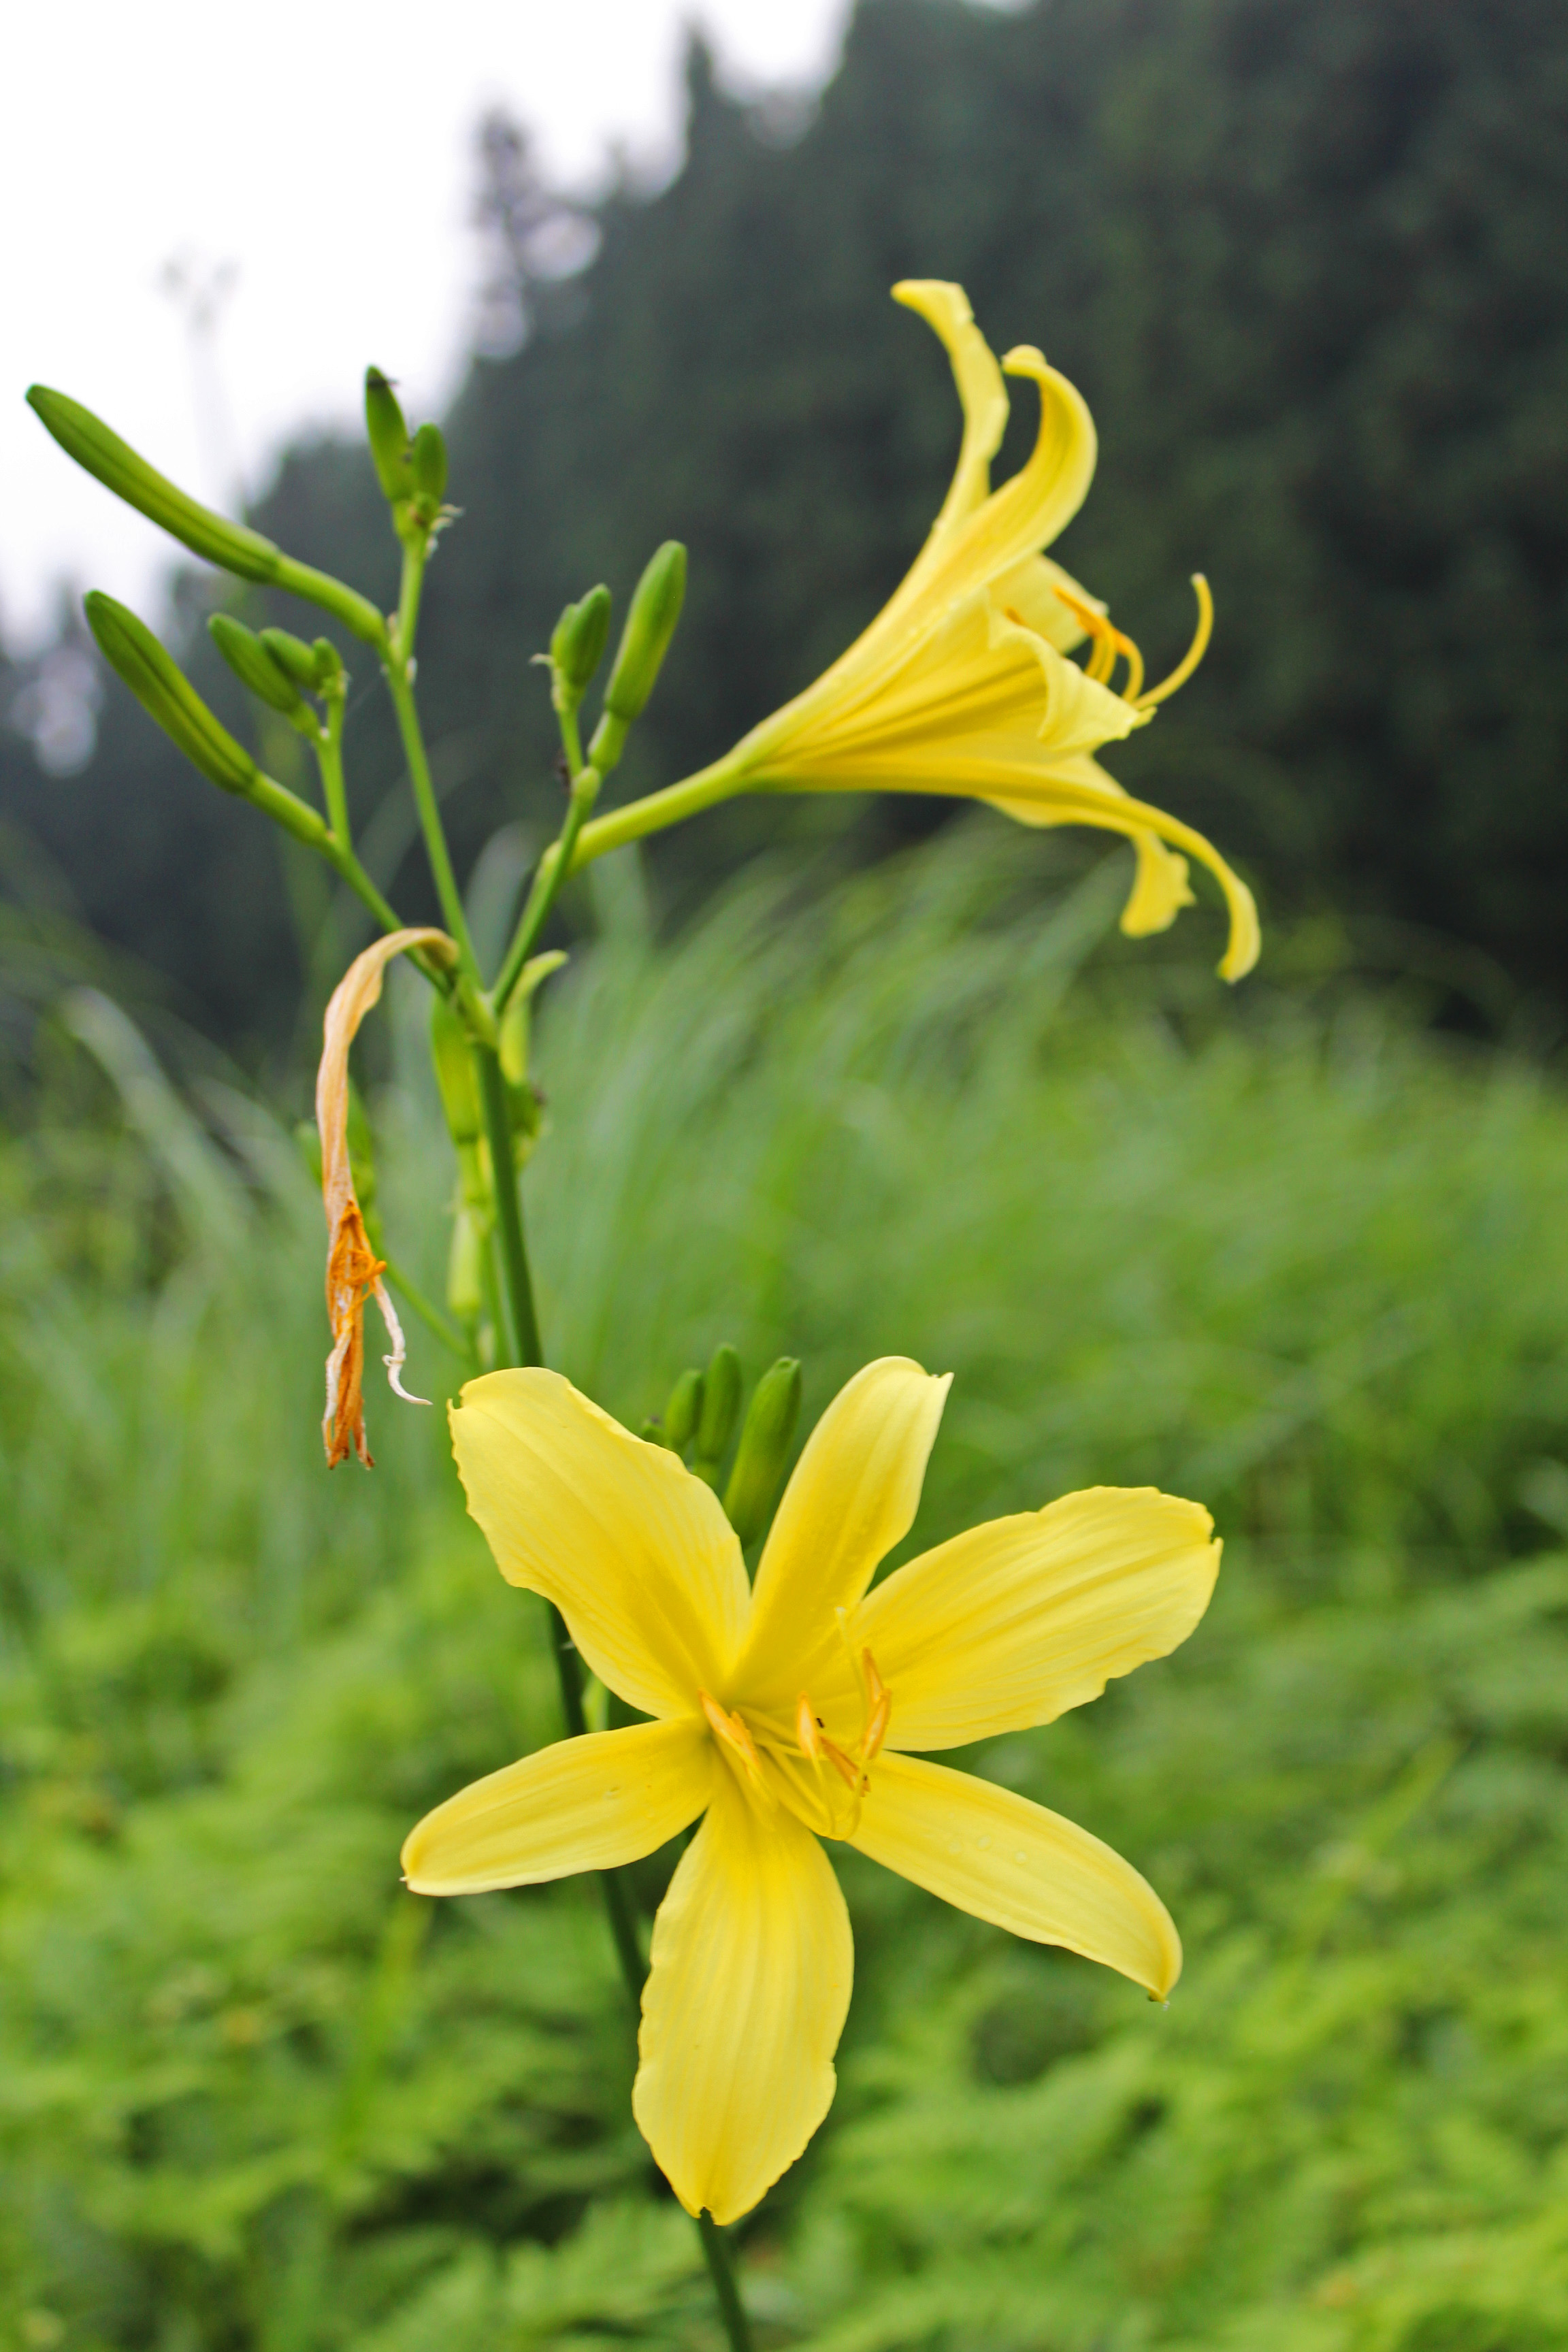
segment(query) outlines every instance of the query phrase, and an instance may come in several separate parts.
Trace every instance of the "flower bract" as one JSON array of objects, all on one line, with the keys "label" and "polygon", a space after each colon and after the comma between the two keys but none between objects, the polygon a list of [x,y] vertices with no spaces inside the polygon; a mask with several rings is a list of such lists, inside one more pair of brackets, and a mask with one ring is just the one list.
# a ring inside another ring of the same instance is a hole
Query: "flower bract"
[{"label": "flower bract", "polygon": [[749,2210],[805,2146],[834,2096],[834,2056],[850,1996],[853,1952],[845,1901],[821,1841],[841,1841],[981,1919],[1108,1964],[1163,2000],[1181,1969],[1180,1940],[1163,1905],[1136,1870],[1089,1832],[1007,1790],[931,1760],[929,1754],[1048,1721],[1186,1638],[1208,1604],[1220,1553],[1205,1510],[1152,1489],[1096,1488],[979,1527],[915,1558],[872,1589],[875,1570],[910,1528],[949,1383],[903,1358],[868,1365],[835,1399],[801,1454],[750,1586],[740,1546],[712,1490],[668,1449],[636,1439],[556,1373],[500,1371],[469,1382],[453,1416],[454,1446],[471,1508],[505,1577],[556,1604],[587,1667],[647,1721],[556,1743],[473,1784],[426,1816],[403,1849],[407,1884],[430,1895],[495,1890],[636,1861],[700,1820],[655,1920],[633,2108],[655,2156],[687,2210],[726,2222]]},{"label": "flower bract", "polygon": [[[1097,434],[1082,395],[1030,345],[1015,349],[999,364],[975,324],[963,288],[942,281],[903,281],[894,297],[923,317],[945,344],[965,417],[957,468],[941,511],[910,573],[864,633],[817,681],[747,735],[721,768],[749,789],[918,791],[982,798],[1029,825],[1084,824],[1120,833],[1131,842],[1138,863],[1121,928],[1135,936],[1165,929],[1191,899],[1187,859],[1206,865],[1222,887],[1230,918],[1222,976],[1239,979],[1256,962],[1260,940],[1252,894],[1205,837],[1166,813],[1130,798],[1095,754],[1145,725],[1202,658],[1213,614],[1206,582],[1196,575],[1200,625],[1190,653],[1166,680],[1146,689],[1138,648],[1108,621],[1104,605],[1042,552],[1081,506],[1096,466]],[[1033,380],[1040,401],[1036,448],[1016,475],[993,491],[989,472],[1010,412],[1005,374]],[[1119,663],[1126,666],[1121,691],[1111,688]],[[1087,663],[1068,658],[1087,643]]]}]

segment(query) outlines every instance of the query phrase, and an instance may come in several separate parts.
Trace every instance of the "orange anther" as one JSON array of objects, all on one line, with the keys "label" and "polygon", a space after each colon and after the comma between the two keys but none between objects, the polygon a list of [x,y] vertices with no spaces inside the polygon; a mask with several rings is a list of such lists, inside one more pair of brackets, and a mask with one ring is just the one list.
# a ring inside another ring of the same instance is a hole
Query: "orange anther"
[{"label": "orange anther", "polygon": [[834,1742],[824,1734],[819,1734],[824,1753],[853,1793],[857,1795],[860,1794],[860,1774],[848,1756]]},{"label": "orange anther", "polygon": [[797,1699],[795,1722],[798,1744],[815,1764],[821,1761],[824,1752],[822,1738],[808,1695],[802,1691]]}]

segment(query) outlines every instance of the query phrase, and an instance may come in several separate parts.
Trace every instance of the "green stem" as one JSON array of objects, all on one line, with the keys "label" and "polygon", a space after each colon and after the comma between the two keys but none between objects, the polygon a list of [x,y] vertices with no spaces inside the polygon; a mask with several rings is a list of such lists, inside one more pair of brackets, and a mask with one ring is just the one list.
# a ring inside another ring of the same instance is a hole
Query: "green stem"
[{"label": "green stem", "polygon": [[395,648],[383,665],[395,712],[432,874],[447,928],[457,944],[463,968],[477,986],[479,981],[477,962],[439,814],[414,696],[403,658]]},{"label": "green stem", "polygon": [[522,915],[492,992],[492,1001],[498,1014],[501,1013],[546,923],[572,866],[573,853],[598,790],[599,780],[594,769],[582,767],[574,776],[567,816],[559,838],[540,861]]},{"label": "green stem", "polygon": [[749,2321],[741,2300],[726,2240],[721,2230],[706,2209],[698,2217],[697,2222],[716,2297],[732,2352],[752,2352]]},{"label": "green stem", "polygon": [[327,733],[316,739],[316,750],[331,832],[345,850],[353,850],[342,748],[345,705],[342,695],[334,695],[328,705]]},{"label": "green stem", "polygon": [[385,620],[374,604],[342,582],[291,557],[281,554],[268,584],[302,597],[338,616],[353,634],[384,654],[387,634]]},{"label": "green stem", "polygon": [[428,536],[421,534],[405,541],[398,612],[395,625],[396,648],[405,665],[413,661],[425,564],[428,549]]},{"label": "green stem", "polygon": [[576,871],[594,859],[629,842],[676,823],[751,788],[756,779],[739,761],[733,752],[721,761],[664,790],[613,811],[584,825],[577,840],[570,871]]},{"label": "green stem", "polygon": [[510,1109],[499,1055],[492,1046],[472,1043],[490,1159],[500,1252],[510,1314],[513,1360],[525,1367],[542,1366],[543,1359],[526,1246],[520,1192],[516,1173]]}]

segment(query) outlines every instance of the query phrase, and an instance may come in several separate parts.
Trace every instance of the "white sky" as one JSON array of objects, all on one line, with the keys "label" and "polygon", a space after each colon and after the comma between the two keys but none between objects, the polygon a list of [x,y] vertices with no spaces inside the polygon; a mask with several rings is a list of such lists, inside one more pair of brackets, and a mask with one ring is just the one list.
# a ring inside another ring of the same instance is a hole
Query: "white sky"
[{"label": "white sky", "polygon": [[467,223],[475,174],[470,136],[483,106],[499,100],[534,131],[545,167],[573,187],[597,181],[610,141],[623,140],[639,166],[668,169],[676,151],[682,21],[697,15],[713,37],[726,79],[741,87],[820,80],[837,49],[848,0],[313,0],[307,6],[255,6],[231,0],[77,0],[74,7],[19,6],[5,37],[6,124],[0,148],[0,219],[5,223],[0,331],[0,624],[14,645],[37,639],[63,580],[148,604],[170,544],[66,460],[21,399],[33,379],[73,394],[195,495],[226,504],[225,448],[179,308],[159,286],[164,265],[184,253],[201,272],[234,267],[215,348],[238,464],[252,488],[264,481],[269,451],[300,424],[355,416],[363,366],[372,360],[398,379],[414,411],[427,415],[453,387],[479,274],[479,247]]}]

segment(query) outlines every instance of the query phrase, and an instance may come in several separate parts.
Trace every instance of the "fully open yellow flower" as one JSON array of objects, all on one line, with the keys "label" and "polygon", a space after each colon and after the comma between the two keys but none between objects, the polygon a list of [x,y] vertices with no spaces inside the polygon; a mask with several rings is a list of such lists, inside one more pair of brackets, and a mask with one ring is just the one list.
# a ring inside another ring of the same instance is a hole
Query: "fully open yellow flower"
[{"label": "fully open yellow flower", "polygon": [[877,1566],[910,1527],[949,1383],[903,1358],[871,1363],[841,1391],[803,1450],[750,1589],[739,1544],[712,1491],[668,1451],[636,1439],[554,1373],[502,1371],[469,1382],[453,1416],[455,1448],[470,1506],[506,1578],[554,1601],[588,1667],[650,1722],[562,1742],[478,1781],[426,1817],[403,1849],[408,1885],[430,1895],[494,1890],[636,1861],[702,1816],[658,1914],[644,2001],[634,2112],[654,2154],[687,2210],[726,2221],[748,2210],[802,2150],[829,2105],[852,1976],[851,1934],[839,1885],[818,1841],[837,1838],[980,1918],[1110,1965],[1163,1999],[1180,1972],[1180,1942],[1165,1907],[1137,1872],[1092,1835],[1019,1796],[916,1755],[1047,1722],[1186,1638],[1208,1604],[1220,1555],[1205,1509],[1151,1489],[1093,1489],[979,1528],[921,1555],[868,1591]]}]

